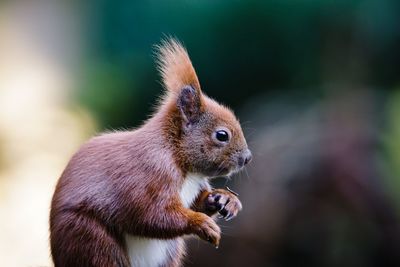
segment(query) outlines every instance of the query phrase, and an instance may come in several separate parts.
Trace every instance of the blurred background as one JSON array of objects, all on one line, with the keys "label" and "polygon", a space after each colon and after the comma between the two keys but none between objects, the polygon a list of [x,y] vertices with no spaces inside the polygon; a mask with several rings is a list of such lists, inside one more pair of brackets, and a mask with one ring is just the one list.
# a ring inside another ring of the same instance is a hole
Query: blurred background
[{"label": "blurred background", "polygon": [[202,0],[152,1],[19,1],[0,2],[0,266],[51,266],[48,241],[48,218],[50,201],[55,184],[70,157],[84,141],[102,130],[134,128],[146,119],[162,90],[154,63],[153,46],[166,35],[176,36],[187,46],[204,91],[209,95],[233,108],[241,121],[254,156],[253,164],[231,180],[218,179],[215,185],[231,187],[240,194],[245,209],[236,219],[228,223],[222,222],[223,238],[218,251],[201,241],[191,240],[186,266],[270,266],[275,267],[298,266],[400,266],[400,2],[396,0],[324,0],[218,1]]}]

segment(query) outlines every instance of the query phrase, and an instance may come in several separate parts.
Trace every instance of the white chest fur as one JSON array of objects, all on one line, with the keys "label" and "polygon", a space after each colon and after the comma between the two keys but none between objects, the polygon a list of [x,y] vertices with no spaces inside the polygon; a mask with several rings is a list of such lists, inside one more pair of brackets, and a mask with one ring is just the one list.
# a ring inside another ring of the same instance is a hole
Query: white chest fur
[{"label": "white chest fur", "polygon": [[182,186],[180,193],[180,197],[183,204],[186,208],[189,208],[198,195],[202,189],[206,188],[207,184],[206,185],[207,182],[203,175],[194,174],[190,173],[192,174],[188,174]]},{"label": "white chest fur", "polygon": [[145,238],[135,237],[137,236],[126,235],[125,239],[126,241],[128,253],[132,267],[155,267],[163,265],[168,258],[170,254],[173,247],[173,240],[162,240]]},{"label": "white chest fur", "polygon": [[[165,240],[141,238],[135,236],[127,235],[125,237],[128,252],[132,267],[156,267],[162,265],[168,258],[171,253],[174,246],[173,240]],[[207,187],[207,182],[205,178],[196,174],[189,174],[185,179],[185,180],[180,191],[180,197],[183,204],[186,208],[189,208],[200,192],[203,189]]]}]

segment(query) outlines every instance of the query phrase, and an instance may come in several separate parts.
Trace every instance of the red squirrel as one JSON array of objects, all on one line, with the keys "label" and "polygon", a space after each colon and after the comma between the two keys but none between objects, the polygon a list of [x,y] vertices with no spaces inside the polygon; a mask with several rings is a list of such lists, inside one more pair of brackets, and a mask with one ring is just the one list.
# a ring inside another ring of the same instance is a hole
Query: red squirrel
[{"label": "red squirrel", "polygon": [[251,154],[238,121],[231,110],[208,97],[202,92],[198,79],[187,52],[179,41],[171,38],[162,42],[158,47],[158,64],[165,92],[153,116],[137,129],[129,131],[118,131],[97,136],[86,142],[72,158],[63,172],[58,182],[52,199],[50,217],[50,238],[52,258],[56,267],[117,266],[181,266],[185,252],[184,235],[196,235],[218,247],[221,232],[219,227],[213,219],[218,213],[227,220],[234,218],[243,207],[235,193],[229,190],[211,188],[208,179],[219,176],[228,176],[238,171],[251,160]]}]

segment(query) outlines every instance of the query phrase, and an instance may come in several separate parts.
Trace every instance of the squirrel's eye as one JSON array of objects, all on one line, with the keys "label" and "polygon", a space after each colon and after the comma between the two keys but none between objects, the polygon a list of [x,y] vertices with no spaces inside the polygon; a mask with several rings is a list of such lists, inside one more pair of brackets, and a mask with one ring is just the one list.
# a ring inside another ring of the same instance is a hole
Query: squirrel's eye
[{"label": "squirrel's eye", "polygon": [[229,133],[228,135],[227,131],[223,130],[218,130],[220,131],[217,131],[215,136],[218,141],[223,142],[227,142],[229,139]]}]

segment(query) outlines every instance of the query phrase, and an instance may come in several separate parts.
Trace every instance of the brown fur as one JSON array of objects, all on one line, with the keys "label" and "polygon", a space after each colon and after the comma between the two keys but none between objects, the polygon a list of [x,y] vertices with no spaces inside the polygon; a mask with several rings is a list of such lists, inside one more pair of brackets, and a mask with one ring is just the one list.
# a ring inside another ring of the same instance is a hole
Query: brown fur
[{"label": "brown fur", "polygon": [[[227,174],[238,169],[237,156],[248,148],[239,124],[231,111],[202,94],[198,80],[186,51],[177,41],[168,40],[160,48],[160,69],[167,92],[156,113],[141,127],[133,131],[113,132],[94,137],[81,147],[71,159],[58,182],[53,197],[50,216],[50,236],[52,257],[56,266],[130,266],[123,237],[125,233],[142,237],[175,240],[175,255],[166,262],[165,266],[180,266],[184,252],[183,235],[194,234],[218,246],[220,236],[220,229],[210,217],[218,210],[207,210],[208,206],[203,204],[213,191],[205,190],[197,198],[192,209],[183,206],[179,194],[188,172],[202,173],[210,177]],[[223,127],[232,132],[232,138],[228,145],[216,145],[210,136],[216,128]],[[229,209],[237,214],[241,207],[240,201],[229,192],[219,190],[235,203]]]},{"label": "brown fur", "polygon": [[175,93],[179,93],[182,88],[187,85],[191,85],[200,90],[200,85],[196,73],[193,67],[190,59],[185,48],[178,41],[173,39],[169,39],[162,42],[161,46],[157,46],[158,50],[158,65],[161,75],[164,87],[171,92]]}]

